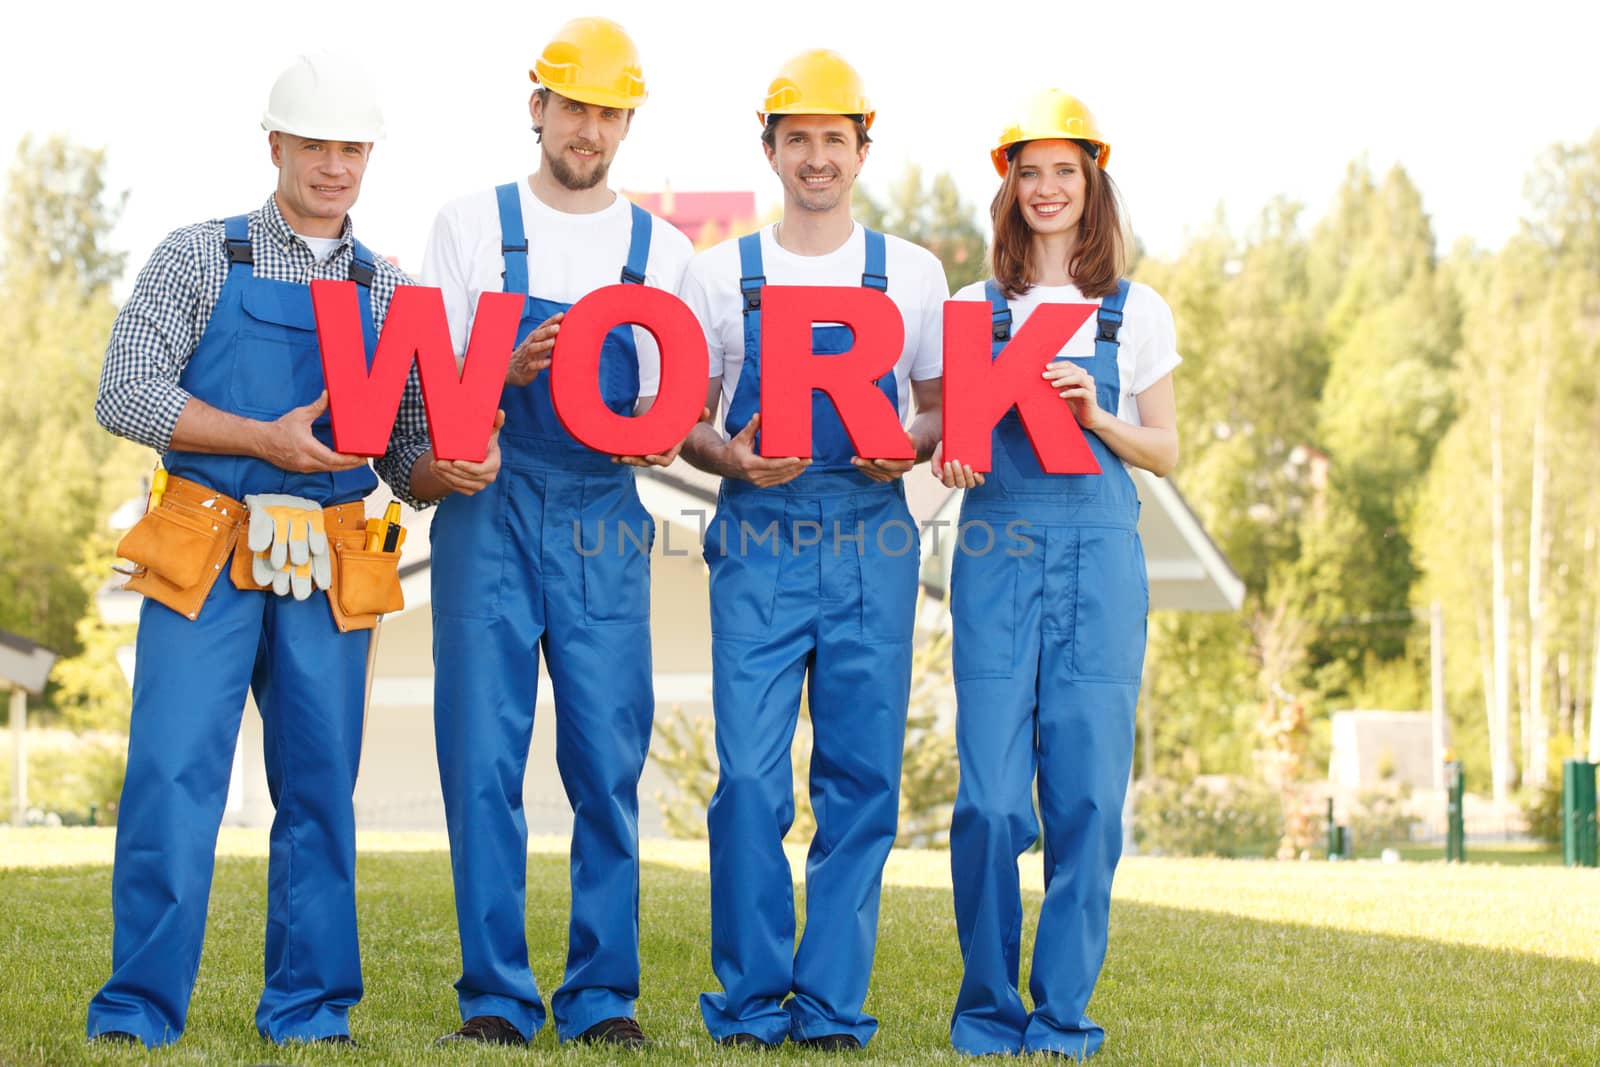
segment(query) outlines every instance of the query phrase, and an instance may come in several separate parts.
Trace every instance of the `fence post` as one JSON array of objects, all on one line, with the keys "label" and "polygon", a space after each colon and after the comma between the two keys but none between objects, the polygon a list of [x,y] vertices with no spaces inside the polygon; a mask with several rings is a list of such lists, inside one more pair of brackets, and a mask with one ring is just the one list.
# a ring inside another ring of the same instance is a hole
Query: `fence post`
[{"label": "fence post", "polygon": [[1465,862],[1463,801],[1464,793],[1464,778],[1461,761],[1452,759],[1445,762],[1445,778],[1447,794],[1447,813],[1446,862]]},{"label": "fence post", "polygon": [[1562,824],[1564,865],[1593,867],[1600,866],[1600,858],[1597,854],[1596,791],[1596,764],[1580,759],[1566,759],[1563,765]]}]

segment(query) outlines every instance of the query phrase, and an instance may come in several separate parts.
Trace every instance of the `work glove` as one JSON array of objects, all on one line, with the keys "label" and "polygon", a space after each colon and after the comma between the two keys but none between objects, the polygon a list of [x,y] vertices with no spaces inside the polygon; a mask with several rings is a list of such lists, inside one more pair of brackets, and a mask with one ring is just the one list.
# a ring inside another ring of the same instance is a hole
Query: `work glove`
[{"label": "work glove", "polygon": [[257,584],[271,586],[277,595],[292,594],[298,600],[307,599],[314,586],[326,590],[331,584],[331,563],[322,507],[313,501],[285,494],[252,494],[244,498],[250,517],[247,532],[247,546],[252,552],[252,574]]}]

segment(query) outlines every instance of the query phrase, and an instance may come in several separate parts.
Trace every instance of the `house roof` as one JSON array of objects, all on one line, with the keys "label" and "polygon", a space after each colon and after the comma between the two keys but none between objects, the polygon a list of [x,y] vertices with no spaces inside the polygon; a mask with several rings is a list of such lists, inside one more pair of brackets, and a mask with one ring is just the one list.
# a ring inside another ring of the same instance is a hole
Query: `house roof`
[{"label": "house roof", "polygon": [[689,234],[708,222],[715,222],[725,226],[737,222],[747,222],[756,218],[754,191],[705,191],[679,192],[669,188],[659,192],[629,192],[625,194],[630,200]]},{"label": "house roof", "polygon": [[52,666],[58,657],[54,651],[23,636],[0,630],[0,688],[18,687],[30,693],[37,695],[43,692]]}]

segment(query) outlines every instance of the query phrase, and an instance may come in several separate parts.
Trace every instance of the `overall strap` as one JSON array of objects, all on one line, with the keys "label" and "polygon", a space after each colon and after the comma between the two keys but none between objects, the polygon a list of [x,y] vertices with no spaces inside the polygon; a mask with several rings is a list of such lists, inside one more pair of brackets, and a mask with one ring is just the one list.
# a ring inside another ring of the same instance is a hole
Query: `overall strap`
[{"label": "overall strap", "polygon": [[643,208],[636,204],[631,204],[632,222],[630,244],[626,262],[622,269],[620,281],[625,284],[643,284],[645,280],[645,273],[649,250],[652,225],[652,216]]},{"label": "overall strap", "polygon": [[862,278],[862,286],[882,292],[887,290],[888,280],[886,274],[886,242],[882,233],[864,227],[865,245],[865,266]]},{"label": "overall strap", "polygon": [[743,312],[746,320],[753,314],[759,316],[760,302],[760,291],[765,282],[760,236],[759,232],[740,237],[738,243],[741,273],[740,284]]},{"label": "overall strap", "polygon": [[529,289],[528,268],[528,248],[521,211],[519,185],[514,182],[496,186],[496,192],[502,241],[504,291],[527,295]]},{"label": "overall strap", "polygon": [[1011,337],[1012,315],[1007,301],[996,280],[991,278],[984,282],[985,295],[991,306],[992,334],[992,356],[997,356]]},{"label": "overall strap", "polygon": [[246,277],[253,276],[253,253],[248,230],[248,217],[242,214],[225,219],[225,244],[229,262],[230,277],[236,273]]},{"label": "overall strap", "polygon": [[363,334],[366,341],[369,367],[375,352],[377,337],[371,302],[371,287],[376,271],[376,258],[370,250],[358,240],[353,239],[352,258],[347,274],[348,279],[358,284],[359,303],[362,313]]},{"label": "overall strap", "polygon": [[1095,350],[1096,360],[1110,360],[1114,365],[1118,355],[1118,335],[1123,319],[1123,307],[1131,284],[1125,279],[1120,279],[1116,291],[1103,299],[1098,311]]},{"label": "overall strap", "polygon": [[370,289],[376,273],[376,259],[373,253],[358,240],[352,240],[352,257],[347,274],[348,279],[355,282],[364,289]]}]

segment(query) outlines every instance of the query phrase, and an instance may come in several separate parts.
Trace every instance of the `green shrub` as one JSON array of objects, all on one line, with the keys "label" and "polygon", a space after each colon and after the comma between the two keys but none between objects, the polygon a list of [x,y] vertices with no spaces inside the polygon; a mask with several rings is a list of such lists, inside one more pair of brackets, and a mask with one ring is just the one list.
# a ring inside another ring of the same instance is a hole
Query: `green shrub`
[{"label": "green shrub", "polygon": [[1283,833],[1282,800],[1276,791],[1261,783],[1240,777],[1212,777],[1183,785],[1164,778],[1136,784],[1134,793],[1135,839],[1142,852],[1164,855],[1270,858],[1275,853]]},{"label": "green shrub", "polygon": [[[111,735],[81,738],[71,745],[39,745],[30,749],[28,756],[28,808],[58,815],[64,825],[88,823],[92,809],[94,821],[101,824],[113,823],[125,773],[126,739]],[[9,815],[11,796],[11,758],[8,744],[0,764],[0,801]]]},{"label": "green shrub", "polygon": [[1414,827],[1421,820],[1406,808],[1409,790],[1405,788],[1380,788],[1359,793],[1347,817],[1347,824],[1357,847],[1363,848],[1411,841]]},{"label": "green shrub", "polygon": [[1536,839],[1551,844],[1562,844],[1562,823],[1563,779],[1560,774],[1551,775],[1542,789],[1524,789],[1520,795],[1519,803],[1527,822],[1529,835]]}]

